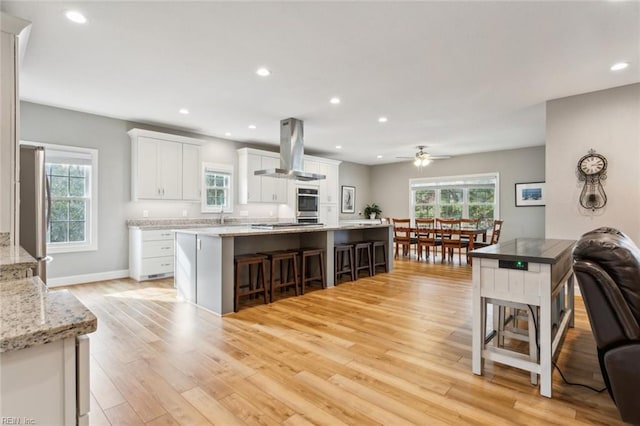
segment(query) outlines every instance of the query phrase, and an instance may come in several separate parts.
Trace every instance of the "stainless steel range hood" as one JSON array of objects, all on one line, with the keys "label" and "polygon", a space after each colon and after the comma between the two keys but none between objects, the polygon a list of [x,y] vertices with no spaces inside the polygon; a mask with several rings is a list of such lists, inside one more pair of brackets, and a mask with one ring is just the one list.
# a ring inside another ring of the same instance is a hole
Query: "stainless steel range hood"
[{"label": "stainless steel range hood", "polygon": [[327,177],[324,175],[303,171],[304,161],[303,122],[295,118],[289,118],[280,121],[280,168],[261,170],[253,172],[257,176],[266,176],[305,181],[322,180]]}]

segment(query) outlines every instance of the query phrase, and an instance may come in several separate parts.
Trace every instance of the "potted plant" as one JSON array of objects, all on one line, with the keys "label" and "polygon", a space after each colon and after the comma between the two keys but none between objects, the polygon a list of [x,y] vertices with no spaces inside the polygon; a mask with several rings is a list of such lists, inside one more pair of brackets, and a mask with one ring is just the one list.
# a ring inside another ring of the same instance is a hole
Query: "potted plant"
[{"label": "potted plant", "polygon": [[370,204],[367,204],[367,205],[364,210],[365,216],[369,217],[371,219],[375,219],[378,214],[382,213],[382,211],[378,205],[374,203]]}]

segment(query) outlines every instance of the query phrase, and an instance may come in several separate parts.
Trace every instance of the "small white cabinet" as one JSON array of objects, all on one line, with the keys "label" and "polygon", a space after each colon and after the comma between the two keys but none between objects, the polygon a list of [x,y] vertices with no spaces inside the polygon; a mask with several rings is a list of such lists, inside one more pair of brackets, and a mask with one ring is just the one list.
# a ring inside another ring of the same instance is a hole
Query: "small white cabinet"
[{"label": "small white cabinet", "polygon": [[170,230],[149,230],[138,228],[131,228],[129,232],[129,276],[138,281],[168,277],[173,275],[174,267],[174,232]]},{"label": "small white cabinet", "polygon": [[200,197],[200,150],[199,141],[189,138],[138,129],[133,129],[128,132],[132,141],[132,197],[133,201],[142,200],[181,200],[198,201]]},{"label": "small white cabinet", "polygon": [[280,165],[279,155],[274,153],[245,148],[238,150],[239,174],[238,173],[239,190],[239,204],[258,203],[274,203],[283,204],[287,202],[288,184],[288,180],[278,178],[263,176],[255,176],[254,172],[260,170],[278,168]]}]

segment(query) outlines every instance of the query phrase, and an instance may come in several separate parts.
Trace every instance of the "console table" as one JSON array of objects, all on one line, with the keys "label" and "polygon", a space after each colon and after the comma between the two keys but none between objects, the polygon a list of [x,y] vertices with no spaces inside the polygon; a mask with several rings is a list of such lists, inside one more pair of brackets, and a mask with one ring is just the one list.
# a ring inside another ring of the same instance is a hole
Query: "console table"
[{"label": "console table", "polygon": [[[483,361],[487,359],[529,371],[540,376],[540,394],[550,398],[552,394],[552,360],[568,327],[574,327],[574,289],[571,254],[575,241],[569,240],[523,238],[513,240],[472,251],[469,255],[476,259],[473,263],[473,286],[472,369],[474,374],[483,375]],[[500,347],[487,345],[486,322],[488,303],[505,306],[525,305],[533,311],[538,309],[539,357],[529,356]]]}]

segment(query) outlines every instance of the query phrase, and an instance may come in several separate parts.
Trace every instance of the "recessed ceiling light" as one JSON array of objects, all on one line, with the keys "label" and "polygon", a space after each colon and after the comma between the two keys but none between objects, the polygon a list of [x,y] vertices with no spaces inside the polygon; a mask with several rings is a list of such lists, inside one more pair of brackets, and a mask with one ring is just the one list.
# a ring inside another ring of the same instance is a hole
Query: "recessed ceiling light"
[{"label": "recessed ceiling light", "polygon": [[388,120],[388,118],[383,116],[378,118],[378,122],[382,123],[386,123]]},{"label": "recessed ceiling light", "polygon": [[184,114],[185,115],[189,114],[189,110],[186,108],[181,108],[179,111],[180,114]]},{"label": "recessed ceiling light", "polygon": [[611,66],[610,69],[612,71],[617,71],[625,69],[629,66],[629,63],[625,62],[620,62]]},{"label": "recessed ceiling light", "polygon": [[227,132],[224,134],[226,137],[230,137],[232,134],[229,132]]},{"label": "recessed ceiling light", "polygon": [[334,98],[331,98],[329,102],[330,102],[330,103],[335,105],[340,104],[341,100],[337,97],[332,97]]},{"label": "recessed ceiling light", "polygon": [[248,127],[249,129],[253,129],[252,130],[257,128],[256,125],[252,124],[251,123]]},{"label": "recessed ceiling light", "polygon": [[335,148],[338,149],[342,149],[342,146],[340,145],[336,145]]},{"label": "recessed ceiling light", "polygon": [[87,21],[86,17],[82,14],[80,12],[71,10],[72,11],[67,11],[65,14],[66,17],[73,22],[77,23],[82,24],[86,23]]},{"label": "recessed ceiling light", "polygon": [[380,159],[384,157],[381,155],[377,155],[377,159]]},{"label": "recessed ceiling light", "polygon": [[256,70],[256,74],[263,77],[269,76],[271,73],[269,69],[262,67]]}]

